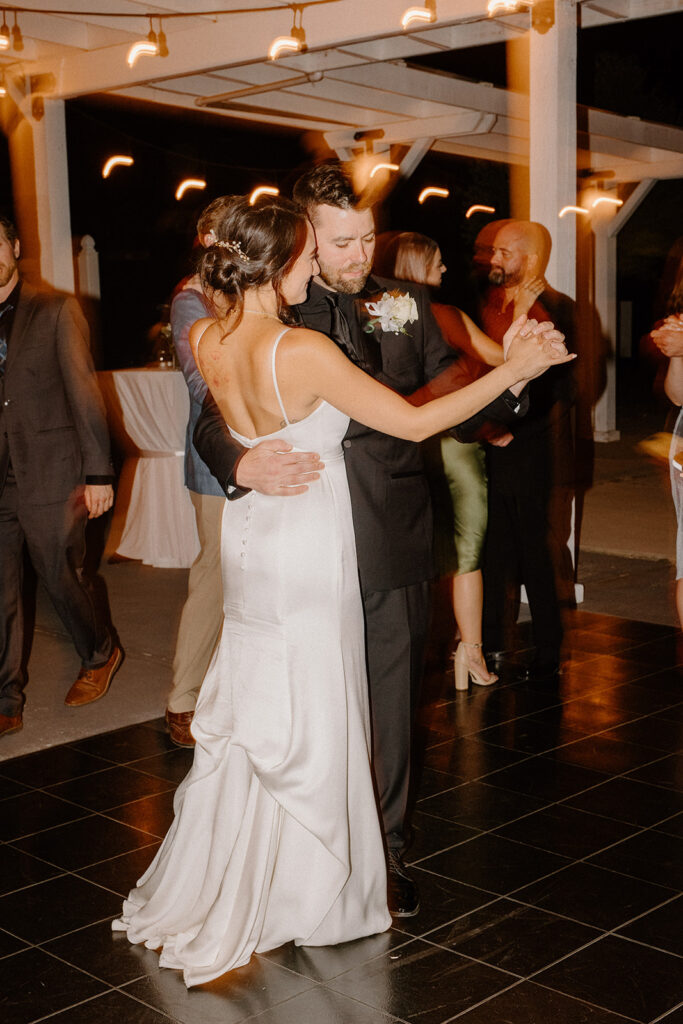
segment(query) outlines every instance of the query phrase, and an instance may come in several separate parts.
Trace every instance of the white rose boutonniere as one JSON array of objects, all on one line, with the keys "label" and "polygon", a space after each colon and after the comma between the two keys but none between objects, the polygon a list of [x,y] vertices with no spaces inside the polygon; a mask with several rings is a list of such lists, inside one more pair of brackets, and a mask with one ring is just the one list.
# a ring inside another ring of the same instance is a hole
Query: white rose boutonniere
[{"label": "white rose boutonniere", "polygon": [[364,329],[366,333],[373,333],[376,325],[379,324],[383,332],[408,334],[406,324],[418,321],[418,311],[415,301],[408,293],[392,292],[384,292],[380,300],[373,302],[367,301],[365,305],[372,318],[365,324]]}]

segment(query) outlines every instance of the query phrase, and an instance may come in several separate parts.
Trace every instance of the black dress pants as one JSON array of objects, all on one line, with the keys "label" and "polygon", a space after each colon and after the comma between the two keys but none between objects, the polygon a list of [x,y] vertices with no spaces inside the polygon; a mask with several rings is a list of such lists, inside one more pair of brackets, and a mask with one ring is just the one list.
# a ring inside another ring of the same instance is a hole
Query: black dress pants
[{"label": "black dress pants", "polygon": [[418,703],[429,617],[430,587],[428,581],[395,590],[363,592],[373,742],[373,765],[387,847],[401,851],[405,845],[406,817],[409,791],[413,726]]},{"label": "black dress pants", "polygon": [[20,502],[14,478],[10,475],[0,495],[0,713],[12,716],[21,712],[26,675],[23,661],[24,623],[22,599],[24,544],[38,577],[48,593],[61,620],[71,636],[84,667],[92,667],[103,663],[110,657],[113,641],[106,624],[98,615],[89,589],[83,580],[81,570],[85,554],[85,529],[87,514],[83,503],[74,495],[69,501],[44,505],[28,505]]},{"label": "black dress pants", "polygon": [[531,617],[536,656],[539,661],[550,662],[559,659],[563,631],[556,581],[556,561],[552,551],[561,544],[556,535],[565,530],[564,525],[554,524],[549,513],[551,506],[551,488],[541,460],[535,463],[535,471],[528,472],[528,464],[515,465],[511,462],[501,473],[491,459],[489,478],[489,507],[488,528],[483,557],[484,597],[483,638],[485,650],[509,650],[515,646],[514,634],[519,602],[519,584],[525,585]]}]

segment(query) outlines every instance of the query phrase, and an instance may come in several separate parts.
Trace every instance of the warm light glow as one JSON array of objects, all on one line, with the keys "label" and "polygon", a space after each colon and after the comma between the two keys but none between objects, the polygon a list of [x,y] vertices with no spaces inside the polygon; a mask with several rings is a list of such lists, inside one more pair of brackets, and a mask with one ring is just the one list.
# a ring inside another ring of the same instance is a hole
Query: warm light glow
[{"label": "warm light glow", "polygon": [[145,55],[156,55],[159,53],[157,44],[145,40],[134,43],[128,51],[127,60],[128,65],[132,67],[140,56]]},{"label": "warm light glow", "polygon": [[586,209],[578,206],[569,205],[562,208],[559,212],[558,216],[561,220],[567,213],[573,212],[579,214],[587,214],[590,212]]},{"label": "warm light glow", "polygon": [[176,200],[180,200],[188,189],[204,189],[206,186],[206,180],[189,178],[180,183],[176,191],[175,196]]},{"label": "warm light glow", "polygon": [[5,36],[4,34],[0,34],[0,50],[7,50],[10,46],[10,40],[9,35]]},{"label": "warm light glow", "polygon": [[5,85],[0,85],[0,97],[4,97],[7,95],[7,91]]},{"label": "warm light glow", "polygon": [[597,206],[602,203],[605,203],[619,207],[623,205],[623,201],[617,198],[610,197],[606,196],[602,196],[592,201],[592,208],[598,207]]},{"label": "warm light glow", "polygon": [[109,158],[104,165],[102,169],[102,176],[104,179],[108,178],[113,169],[118,166],[130,166],[134,163],[133,158],[121,155],[116,155]]},{"label": "warm light glow", "polygon": [[436,197],[447,198],[449,195],[449,190],[438,187],[428,187],[423,189],[418,197],[418,203],[423,204],[426,199],[432,197]]},{"label": "warm light glow", "polygon": [[411,7],[405,11],[401,19],[401,24],[403,29],[407,29],[412,23],[430,23],[436,21],[436,10],[425,7]]},{"label": "warm light glow", "polygon": [[249,204],[252,206],[261,195],[279,195],[279,189],[271,186],[259,186],[252,191],[249,198]]},{"label": "warm light glow", "polygon": [[469,219],[473,213],[479,212],[496,213],[495,208],[485,205],[479,204],[475,204],[468,209],[465,215],[466,219]]},{"label": "warm light glow", "polygon": [[520,5],[519,0],[488,0],[487,11],[489,17],[493,17],[498,14],[509,13],[514,13]]},{"label": "warm light glow", "polygon": [[376,173],[381,170],[394,171],[400,170],[399,165],[392,163],[387,163],[383,162],[375,165],[370,172],[369,177],[373,178]]},{"label": "warm light glow", "polygon": [[268,55],[269,59],[274,60],[278,58],[283,52],[297,52],[302,48],[301,41],[291,36],[282,36],[276,38],[272,43],[268,51]]}]

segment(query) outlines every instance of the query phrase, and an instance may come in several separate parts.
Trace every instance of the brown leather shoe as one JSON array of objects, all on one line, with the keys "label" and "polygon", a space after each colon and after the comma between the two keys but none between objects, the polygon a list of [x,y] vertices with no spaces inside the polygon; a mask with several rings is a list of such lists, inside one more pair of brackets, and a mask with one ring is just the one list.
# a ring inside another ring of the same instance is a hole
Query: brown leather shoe
[{"label": "brown leather shoe", "polygon": [[194,711],[179,713],[174,713],[166,709],[166,721],[170,737],[173,743],[181,747],[191,747],[195,746],[195,740],[190,731],[190,726],[194,715]]},{"label": "brown leather shoe", "polygon": [[93,702],[103,697],[107,692],[111,682],[123,659],[123,652],[119,646],[115,645],[108,661],[100,666],[88,669],[82,667],[74,683],[67,694],[65,700],[65,704],[72,707],[82,706]]},{"label": "brown leather shoe", "polygon": [[0,713],[0,735],[7,734],[12,732],[19,731],[23,725],[22,713],[17,714],[19,715],[9,716]]}]

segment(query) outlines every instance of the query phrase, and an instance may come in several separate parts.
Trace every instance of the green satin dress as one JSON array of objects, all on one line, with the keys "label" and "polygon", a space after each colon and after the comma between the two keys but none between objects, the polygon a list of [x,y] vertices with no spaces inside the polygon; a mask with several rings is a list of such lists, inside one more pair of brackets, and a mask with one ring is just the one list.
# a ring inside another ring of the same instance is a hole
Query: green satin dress
[{"label": "green satin dress", "polygon": [[[447,434],[427,440],[424,445],[434,511],[434,548],[437,570],[440,576],[473,572],[481,567],[481,556],[487,528],[487,484],[484,447],[478,443],[462,443]],[[458,328],[462,329],[457,309],[435,304],[431,307],[447,343],[453,348],[459,350]],[[479,375],[474,365],[472,379]]]},{"label": "green satin dress", "polygon": [[449,435],[442,435],[424,444],[434,511],[434,548],[437,570],[440,576],[469,573],[480,568],[482,550],[487,528],[487,487],[484,448],[478,443],[461,443]]}]

